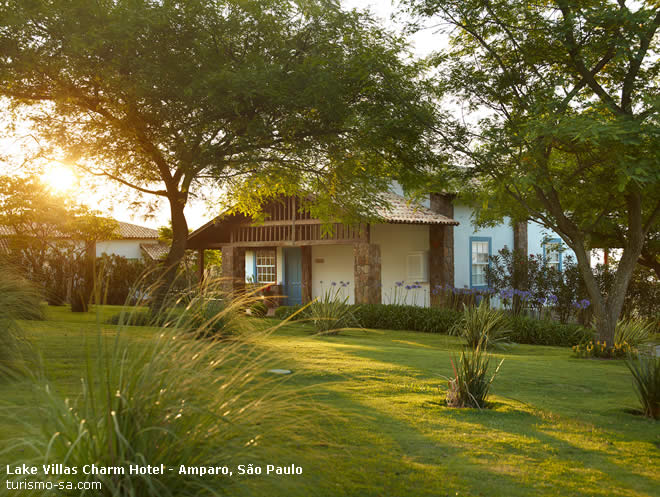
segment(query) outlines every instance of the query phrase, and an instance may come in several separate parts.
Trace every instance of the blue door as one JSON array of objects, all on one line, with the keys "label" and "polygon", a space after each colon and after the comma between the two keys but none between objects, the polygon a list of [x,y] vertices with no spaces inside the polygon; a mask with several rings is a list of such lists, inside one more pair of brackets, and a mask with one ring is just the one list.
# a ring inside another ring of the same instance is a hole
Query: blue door
[{"label": "blue door", "polygon": [[301,249],[298,247],[290,247],[283,250],[284,268],[284,289],[287,296],[286,305],[298,305],[302,304],[302,264]]}]

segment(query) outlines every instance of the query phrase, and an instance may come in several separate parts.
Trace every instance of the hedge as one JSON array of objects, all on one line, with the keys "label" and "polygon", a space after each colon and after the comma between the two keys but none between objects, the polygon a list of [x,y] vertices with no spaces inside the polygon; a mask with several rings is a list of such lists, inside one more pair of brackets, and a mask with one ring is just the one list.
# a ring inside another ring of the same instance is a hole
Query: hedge
[{"label": "hedge", "polygon": [[450,329],[461,317],[461,312],[450,309],[435,307],[420,307],[408,305],[374,304],[356,306],[355,316],[362,327],[374,329],[385,329],[417,331],[431,333],[448,333]]},{"label": "hedge", "polygon": [[539,319],[523,316],[509,317],[507,325],[509,331],[508,336],[509,340],[517,343],[524,344],[559,346],[569,347],[583,343],[593,339],[594,335],[592,330],[576,324],[563,324],[559,322],[546,319]]}]

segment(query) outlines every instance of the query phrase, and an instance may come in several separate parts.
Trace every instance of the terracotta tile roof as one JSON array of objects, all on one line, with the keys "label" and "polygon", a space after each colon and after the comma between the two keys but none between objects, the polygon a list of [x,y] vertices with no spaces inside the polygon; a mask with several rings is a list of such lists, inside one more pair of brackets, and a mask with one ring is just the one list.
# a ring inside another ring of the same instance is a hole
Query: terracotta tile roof
[{"label": "terracotta tile roof", "polygon": [[435,213],[426,207],[413,203],[401,196],[393,193],[386,193],[381,196],[390,204],[390,208],[379,208],[377,211],[378,216],[388,223],[426,224],[458,225],[458,222],[441,214]]},{"label": "terracotta tile roof", "polygon": [[119,226],[117,234],[120,238],[125,239],[158,239],[158,231],[154,229],[141,226],[129,223],[123,222],[118,222]]},{"label": "terracotta tile roof", "polygon": [[164,259],[167,255],[169,251],[169,245],[162,243],[141,243],[140,248],[149,259],[156,261]]}]

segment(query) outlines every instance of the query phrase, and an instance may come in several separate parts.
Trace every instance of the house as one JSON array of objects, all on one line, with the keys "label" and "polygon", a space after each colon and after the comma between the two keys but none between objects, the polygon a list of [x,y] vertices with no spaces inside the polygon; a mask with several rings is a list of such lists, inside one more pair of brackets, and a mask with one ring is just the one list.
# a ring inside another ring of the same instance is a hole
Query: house
[{"label": "house", "polygon": [[358,226],[346,226],[335,222],[331,233],[325,233],[320,220],[311,218],[308,212],[301,212],[294,197],[281,198],[265,206],[266,221],[258,223],[239,214],[222,215],[191,233],[188,240],[188,248],[198,250],[201,263],[205,249],[222,249],[223,272],[229,292],[240,290],[247,281],[275,285],[287,304],[298,304],[320,296],[333,286],[352,303],[407,303],[415,305],[430,306],[432,289],[446,285],[469,288],[486,287],[484,270],[490,257],[505,247],[523,250],[529,254],[543,254],[560,269],[568,252],[558,250],[562,243],[559,237],[533,222],[512,225],[507,221],[495,227],[475,229],[471,221],[472,209],[458,200],[454,194],[432,194],[421,204],[411,203],[402,196],[402,192],[394,190],[383,195],[391,206],[376,213],[377,222],[363,223]]},{"label": "house", "polygon": [[[131,259],[158,260],[167,254],[168,246],[158,242],[158,231],[153,229],[125,222],[117,222],[117,227],[115,231],[115,236],[110,240],[102,240],[96,242],[95,253],[98,258],[103,254],[122,256]],[[13,230],[10,226],[0,226],[0,253],[8,251],[11,238],[15,234]]]}]

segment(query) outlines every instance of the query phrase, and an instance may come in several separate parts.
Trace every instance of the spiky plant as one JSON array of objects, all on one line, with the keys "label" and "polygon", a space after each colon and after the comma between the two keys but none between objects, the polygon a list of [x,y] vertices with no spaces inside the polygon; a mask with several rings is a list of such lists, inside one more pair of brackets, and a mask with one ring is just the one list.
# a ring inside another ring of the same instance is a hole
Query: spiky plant
[{"label": "spiky plant", "polygon": [[448,388],[446,399],[447,406],[461,408],[466,407],[481,408],[485,407],[490,388],[502,364],[502,359],[493,373],[489,375],[490,356],[480,344],[475,349],[465,349],[457,359],[456,355],[451,359],[454,377],[448,381]]},{"label": "spiky plant", "polygon": [[618,320],[615,330],[615,341],[614,345],[621,345],[626,343],[631,347],[635,349],[649,342],[653,331],[653,323],[642,319]]},{"label": "spiky plant", "polygon": [[337,287],[334,291],[332,289],[328,290],[320,297],[311,303],[303,314],[312,324],[318,334],[335,335],[341,331],[348,328],[354,328],[360,326],[354,314],[354,310],[348,303],[349,298],[340,296],[341,287]]},{"label": "spiky plant", "polygon": [[660,358],[648,350],[647,352],[638,354],[637,357],[629,356],[626,363],[633,376],[634,386],[645,416],[660,420]]},{"label": "spiky plant", "polygon": [[478,306],[474,307],[464,306],[463,317],[450,329],[450,334],[464,337],[469,348],[475,349],[479,347],[488,348],[506,340],[507,331],[505,330],[506,318],[503,312],[490,308],[489,304],[484,298]]}]

